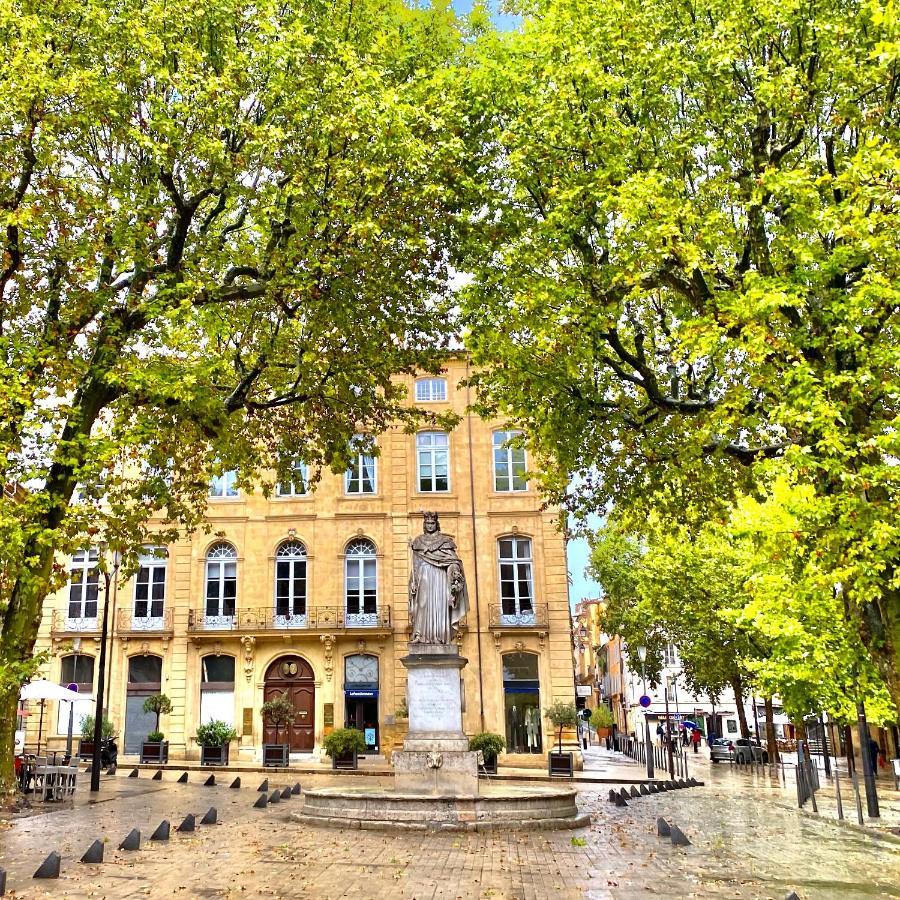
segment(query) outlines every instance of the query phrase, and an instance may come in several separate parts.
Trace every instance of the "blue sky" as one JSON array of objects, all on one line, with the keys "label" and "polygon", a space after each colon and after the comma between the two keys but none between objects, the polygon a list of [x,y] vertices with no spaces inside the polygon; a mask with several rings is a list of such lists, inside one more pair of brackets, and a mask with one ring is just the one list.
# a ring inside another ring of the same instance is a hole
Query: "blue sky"
[{"label": "blue sky", "polygon": [[[492,12],[492,17],[497,25],[503,29],[511,29],[515,27],[518,17],[510,15],[504,15],[499,12],[499,4],[498,0],[489,0],[488,4]],[[473,4],[473,0],[452,0],[452,5],[458,14],[464,15],[470,12]]]}]

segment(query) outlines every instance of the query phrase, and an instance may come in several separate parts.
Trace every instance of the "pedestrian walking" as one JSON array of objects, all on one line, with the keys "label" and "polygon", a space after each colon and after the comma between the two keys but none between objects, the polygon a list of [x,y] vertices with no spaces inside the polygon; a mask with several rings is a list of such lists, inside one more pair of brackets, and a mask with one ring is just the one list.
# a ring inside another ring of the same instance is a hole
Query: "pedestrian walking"
[{"label": "pedestrian walking", "polygon": [[698,728],[694,728],[691,733],[690,738],[691,743],[693,747],[693,752],[697,754],[701,739],[701,735]]}]

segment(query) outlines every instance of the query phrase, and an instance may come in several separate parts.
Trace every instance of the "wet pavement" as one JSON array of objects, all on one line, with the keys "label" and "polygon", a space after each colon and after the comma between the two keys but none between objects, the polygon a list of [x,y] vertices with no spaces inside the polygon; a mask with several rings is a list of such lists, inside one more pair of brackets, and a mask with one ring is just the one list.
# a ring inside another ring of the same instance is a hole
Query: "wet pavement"
[{"label": "wet pavement", "polygon": [[[139,779],[105,778],[98,802],[88,803],[81,791],[78,804],[5,823],[0,828],[0,866],[8,870],[7,897],[139,897],[456,898],[631,898],[640,896],[782,898],[792,889],[802,898],[845,898],[900,897],[900,845],[802,816],[775,797],[775,790],[721,773],[707,786],[632,800],[627,808],[616,808],[607,801],[608,786],[578,785],[580,806],[592,814],[592,827],[572,832],[401,833],[323,829],[300,824],[291,818],[301,805],[298,797],[258,811],[252,808],[262,776],[242,775],[242,789],[228,789],[229,777],[213,788],[194,783],[176,784],[176,771],[155,783],[145,771]],[[218,809],[219,825],[199,826],[194,834],[177,834],[174,829],[188,812],[201,816],[211,805]],[[51,849],[62,854],[62,875],[57,881],[34,881],[31,875]],[[693,843],[682,849],[656,836],[656,816],[677,823]],[[77,860],[96,837],[106,841],[103,865],[84,865]],[[301,776],[303,787],[350,786],[341,776]],[[115,849],[132,827],[142,830],[142,848],[135,853]],[[174,828],[170,842],[151,843],[148,836],[164,817]],[[270,779],[270,789],[291,784],[297,779],[283,775]],[[370,778],[365,785],[391,787],[392,779]]]}]

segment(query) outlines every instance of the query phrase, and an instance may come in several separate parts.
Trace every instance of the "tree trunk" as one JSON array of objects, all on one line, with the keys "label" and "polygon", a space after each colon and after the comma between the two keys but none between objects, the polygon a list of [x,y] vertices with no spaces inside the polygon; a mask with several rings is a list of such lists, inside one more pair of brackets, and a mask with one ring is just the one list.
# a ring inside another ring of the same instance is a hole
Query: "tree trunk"
[{"label": "tree trunk", "polygon": [[744,703],[744,693],[742,681],[739,675],[736,675],[729,680],[734,693],[740,730],[742,738],[749,739],[749,730]]},{"label": "tree trunk", "polygon": [[767,749],[770,763],[777,764],[779,760],[779,754],[775,729],[773,703],[771,697],[764,697],[765,721]]}]

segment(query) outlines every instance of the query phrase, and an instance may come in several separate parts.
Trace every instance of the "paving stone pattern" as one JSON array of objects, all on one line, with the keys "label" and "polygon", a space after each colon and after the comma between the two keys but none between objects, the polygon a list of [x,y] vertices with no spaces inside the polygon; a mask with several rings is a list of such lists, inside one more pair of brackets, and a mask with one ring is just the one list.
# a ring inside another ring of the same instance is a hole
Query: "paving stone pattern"
[{"label": "paving stone pattern", "polygon": [[[178,897],[392,898],[493,898],[511,900],[587,898],[694,897],[782,898],[792,889],[805,899],[900,897],[900,846],[819,821],[811,820],[733,783],[636,798],[620,809],[607,802],[608,785],[583,788],[579,804],[593,816],[592,827],[574,832],[414,833],[320,829],[300,824],[290,818],[300,807],[299,797],[264,810],[254,810],[255,784],[238,790],[174,784],[174,775],[161,782],[121,778],[105,779],[99,802],[87,803],[84,794],[74,807],[16,819],[0,828],[0,868],[9,869],[8,897]],[[200,816],[214,803],[220,821],[188,835],[174,834],[168,843],[143,842],[138,852],[115,850],[132,827],[150,835],[162,819],[178,822],[190,813]],[[63,857],[60,880],[33,882],[30,875],[52,849]],[[655,834],[657,815],[678,824],[693,844],[679,849]],[[92,866],[77,861],[97,837],[106,839],[104,864]],[[304,787],[347,784],[327,776],[306,776]]]}]

